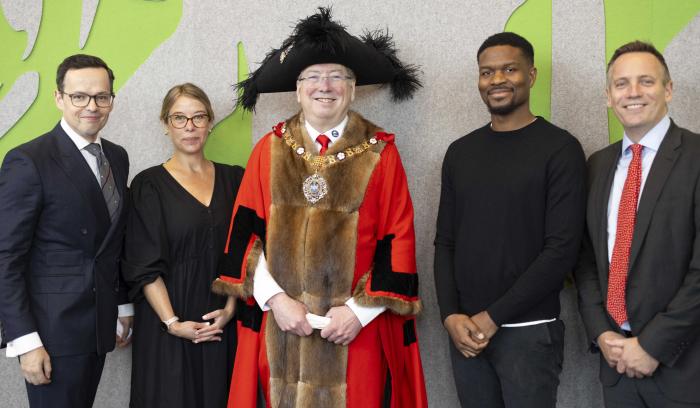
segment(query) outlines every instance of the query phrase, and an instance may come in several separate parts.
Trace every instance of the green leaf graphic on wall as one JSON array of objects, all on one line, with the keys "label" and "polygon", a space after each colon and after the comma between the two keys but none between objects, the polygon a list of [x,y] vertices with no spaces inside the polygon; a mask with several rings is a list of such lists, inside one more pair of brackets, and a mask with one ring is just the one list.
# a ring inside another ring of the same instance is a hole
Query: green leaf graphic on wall
[{"label": "green leaf graphic on wall", "polygon": [[[205,148],[205,154],[207,158],[213,161],[229,164],[237,164],[245,167],[252,148],[252,114],[236,106],[234,111],[225,118],[216,124],[208,138]],[[236,47],[237,51],[237,81],[242,81],[248,77],[248,67],[243,44],[239,42]]]},{"label": "green leaf graphic on wall", "polygon": [[55,71],[57,66],[66,56],[77,53],[95,54],[103,58],[116,73],[115,90],[119,89],[156,48],[173,33],[179,23],[182,13],[182,1],[104,0],[100,1],[83,50],[79,48],[82,9],[83,5],[81,0],[44,1],[39,32],[31,54],[25,60],[21,60],[27,45],[27,33],[14,31],[8,22],[4,10],[0,25],[0,38],[3,44],[2,62],[0,66],[0,100],[5,98],[17,80],[31,72],[38,72],[38,94],[28,110],[4,135],[0,135],[0,159],[12,148],[45,132],[60,118],[60,112],[56,109],[52,95],[55,88]]},{"label": "green leaf graphic on wall", "polygon": [[[675,36],[679,34],[700,11],[700,0],[678,1],[671,3],[667,0],[604,0],[605,20],[606,61],[610,58],[615,49],[624,43],[637,39],[651,42],[662,52]],[[552,26],[552,0],[527,0],[513,12],[504,29],[524,36],[532,43],[535,50],[535,64],[538,69],[538,77],[531,93],[531,106],[533,113],[549,119],[551,114]],[[623,130],[621,125],[610,109],[608,111],[610,143],[621,139]]]},{"label": "green leaf graphic on wall", "polygon": [[530,103],[532,112],[549,120],[551,116],[551,89],[552,67],[552,0],[527,0],[514,11],[507,22],[504,30],[514,32],[524,37],[530,41],[535,51],[535,65],[537,69],[537,78],[534,86],[531,91]]},{"label": "green leaf graphic on wall", "polygon": [[[623,44],[637,39],[651,42],[662,52],[675,36],[683,30],[688,24],[700,11],[700,0],[685,1],[651,0],[605,0],[606,52],[606,62],[611,57],[615,49]],[[621,139],[623,132],[622,127],[612,111],[608,109],[609,134],[611,143]],[[670,67],[672,77],[674,67]]]}]

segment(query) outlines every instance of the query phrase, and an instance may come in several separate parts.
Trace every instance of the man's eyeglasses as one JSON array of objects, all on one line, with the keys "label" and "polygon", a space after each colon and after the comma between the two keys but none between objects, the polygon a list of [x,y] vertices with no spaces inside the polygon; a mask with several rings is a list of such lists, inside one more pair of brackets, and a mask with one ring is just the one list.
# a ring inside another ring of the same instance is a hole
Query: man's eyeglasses
[{"label": "man's eyeglasses", "polygon": [[95,104],[99,107],[106,108],[111,106],[115,95],[110,94],[106,94],[89,95],[81,93],[76,93],[70,94],[60,91],[61,95],[66,95],[70,98],[72,105],[78,108],[82,108],[86,107],[90,104],[90,100],[94,98]]},{"label": "man's eyeglasses", "polygon": [[203,128],[207,126],[209,122],[209,116],[205,114],[199,114],[192,117],[188,117],[184,115],[178,114],[174,114],[167,117],[173,127],[178,129],[186,127],[189,120],[191,120],[194,127]]},{"label": "man's eyeglasses", "polygon": [[299,77],[297,81],[306,81],[312,84],[318,84],[327,79],[329,83],[334,84],[340,83],[341,81],[353,79],[354,78],[350,76],[344,75],[335,74],[337,75],[322,76],[318,75],[311,75],[304,77]]}]

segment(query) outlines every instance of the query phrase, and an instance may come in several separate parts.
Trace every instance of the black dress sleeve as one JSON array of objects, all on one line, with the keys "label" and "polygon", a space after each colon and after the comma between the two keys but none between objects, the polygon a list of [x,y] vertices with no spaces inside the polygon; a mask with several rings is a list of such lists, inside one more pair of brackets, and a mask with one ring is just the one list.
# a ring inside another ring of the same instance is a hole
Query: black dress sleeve
[{"label": "black dress sleeve", "polygon": [[153,179],[145,172],[139,175],[133,180],[130,190],[131,197],[126,229],[122,267],[122,272],[125,280],[129,286],[129,299],[135,303],[143,298],[143,286],[154,281],[160,276],[166,274],[168,269],[168,241],[162,207],[162,201]]}]

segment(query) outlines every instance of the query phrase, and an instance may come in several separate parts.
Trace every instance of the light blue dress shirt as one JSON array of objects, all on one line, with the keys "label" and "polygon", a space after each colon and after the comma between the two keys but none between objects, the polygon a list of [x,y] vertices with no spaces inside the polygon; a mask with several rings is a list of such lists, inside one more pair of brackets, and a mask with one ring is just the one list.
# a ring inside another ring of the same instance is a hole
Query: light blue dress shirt
[{"label": "light blue dress shirt", "polygon": [[[617,220],[620,200],[630,164],[633,156],[632,151],[629,147],[635,143],[624,133],[622,143],[622,152],[616,168],[607,210],[608,261],[610,262],[616,237]],[[638,201],[642,197],[646,180],[655,157],[662,142],[670,126],[671,122],[667,115],[648,132],[643,136],[639,143],[644,147],[642,151],[642,177]],[[629,322],[624,322],[620,327],[625,330],[630,330]]]}]

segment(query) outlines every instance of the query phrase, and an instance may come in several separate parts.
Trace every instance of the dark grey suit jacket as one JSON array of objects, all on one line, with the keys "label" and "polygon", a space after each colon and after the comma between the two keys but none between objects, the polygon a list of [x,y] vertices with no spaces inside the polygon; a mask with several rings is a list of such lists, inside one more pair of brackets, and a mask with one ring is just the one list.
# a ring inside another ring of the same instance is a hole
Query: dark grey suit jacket
[{"label": "dark grey suit jacket", "polygon": [[[628,317],[633,335],[637,337],[644,350],[661,362],[652,377],[665,395],[673,400],[700,403],[700,263],[700,136],[677,126],[672,122],[653,162],[640,199],[630,255],[630,263],[626,291]],[[621,153],[621,141],[592,155],[588,162],[588,182],[587,231],[575,276],[579,294],[579,307],[588,335],[593,342],[603,331],[621,331],[606,311],[606,306],[609,263],[607,245],[607,208],[615,170]],[[600,378],[604,386],[614,385],[620,376],[603,361],[601,353]]]},{"label": "dark grey suit jacket", "polygon": [[9,341],[37,330],[50,355],[55,356],[92,353],[102,354],[114,349],[117,305],[126,302],[126,292],[119,273],[119,263],[123,239],[127,193],[126,184],[129,164],[126,150],[102,138],[103,150],[111,165],[117,188],[122,199],[117,219],[112,223],[98,182],[81,153],[58,124],[52,131],[8,152],[0,170],[0,292],[0,318],[3,330],[3,340]]}]

